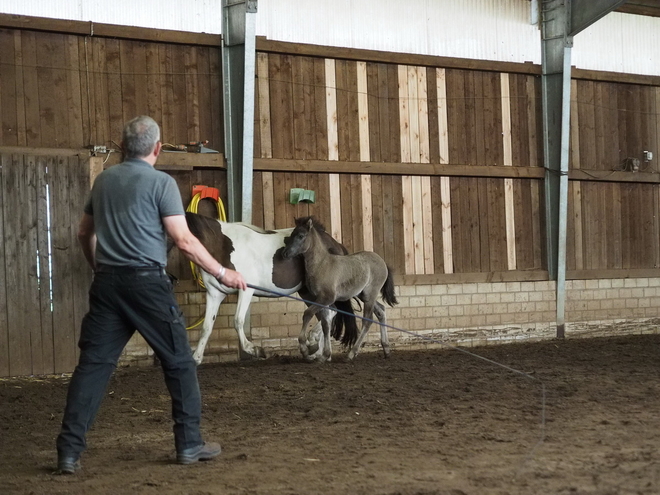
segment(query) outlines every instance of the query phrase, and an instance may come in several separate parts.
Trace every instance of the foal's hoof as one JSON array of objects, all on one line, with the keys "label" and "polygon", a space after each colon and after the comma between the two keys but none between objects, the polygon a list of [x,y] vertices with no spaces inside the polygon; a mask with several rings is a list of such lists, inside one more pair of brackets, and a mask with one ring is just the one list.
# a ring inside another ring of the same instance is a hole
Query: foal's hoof
[{"label": "foal's hoof", "polygon": [[314,354],[318,352],[319,348],[319,347],[318,343],[308,343],[307,345],[307,349],[309,354]]}]

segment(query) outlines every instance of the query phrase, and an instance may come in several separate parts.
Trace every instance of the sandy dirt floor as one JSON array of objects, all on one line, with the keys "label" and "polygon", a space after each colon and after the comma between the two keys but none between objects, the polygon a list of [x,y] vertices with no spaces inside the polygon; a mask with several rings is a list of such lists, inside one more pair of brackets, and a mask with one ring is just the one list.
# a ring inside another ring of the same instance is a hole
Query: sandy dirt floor
[{"label": "sandy dirt floor", "polygon": [[[187,466],[175,465],[168,398],[159,368],[120,369],[113,377],[99,415],[88,438],[89,448],[82,457],[83,469],[74,476],[55,476],[55,441],[63,409],[68,377],[0,380],[0,494],[161,494],[291,495],[296,494],[422,495],[589,494],[659,494],[660,486],[660,334],[617,338],[550,341],[468,349],[477,354],[532,375],[528,378],[454,350],[411,351],[395,350],[387,361],[377,352],[363,352],[351,363],[339,352],[330,364],[307,364],[297,358],[275,357],[256,362],[202,365],[198,370],[204,402],[203,428],[207,438],[223,443],[223,454],[214,461]],[[542,427],[542,383],[546,389],[545,431]]]}]

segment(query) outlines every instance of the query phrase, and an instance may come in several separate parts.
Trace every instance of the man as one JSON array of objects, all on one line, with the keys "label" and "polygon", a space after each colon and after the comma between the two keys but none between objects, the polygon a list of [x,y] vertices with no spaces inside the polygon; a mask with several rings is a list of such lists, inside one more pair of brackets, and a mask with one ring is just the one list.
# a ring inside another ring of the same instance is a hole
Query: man
[{"label": "man", "polygon": [[141,116],[128,122],[123,131],[124,162],[105,171],[96,179],[80,222],[78,237],[86,258],[95,274],[89,293],[89,311],[83,318],[79,343],[80,357],[69,386],[61,432],[57,439],[58,469],[63,474],[73,474],[80,466],[80,455],[86,448],[85,435],[92,424],[121,353],[136,329],[152,348],[161,362],[166,384],[171,396],[174,436],[178,462],[184,464],[213,458],[221,452],[219,444],[203,442],[200,431],[201,399],[196,370],[183,319],[173,293],[171,283],[164,269],[167,259],[166,233],[185,256],[208,272],[214,273],[225,286],[246,290],[246,282],[240,273],[220,265],[189,231],[179,191],[173,178],[153,168],[161,149],[160,128],[151,117]]}]

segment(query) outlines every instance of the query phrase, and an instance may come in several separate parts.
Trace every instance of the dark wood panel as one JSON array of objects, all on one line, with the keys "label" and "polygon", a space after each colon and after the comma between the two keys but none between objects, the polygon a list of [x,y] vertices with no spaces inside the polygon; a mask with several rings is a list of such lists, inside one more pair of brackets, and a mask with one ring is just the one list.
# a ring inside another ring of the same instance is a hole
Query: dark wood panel
[{"label": "dark wood panel", "polygon": [[19,103],[17,99],[16,89],[17,78],[19,74],[15,62],[16,53],[21,51],[21,46],[15,47],[15,37],[12,31],[2,29],[0,33],[0,71],[0,143],[7,145],[18,145],[18,107]]},{"label": "dark wood panel", "polygon": [[[211,54],[217,53],[211,50],[207,47],[196,47],[197,59],[197,63],[195,76],[197,80],[197,91],[196,104],[198,115],[198,123],[197,134],[194,139],[205,141],[209,141],[208,147],[221,152],[224,150],[218,145],[222,142],[213,135],[213,124],[214,114],[218,114],[215,118],[221,118],[220,109],[216,108],[212,105],[213,98],[211,80]],[[258,129],[258,122],[259,114],[257,110],[255,117],[257,125],[254,130]],[[255,100],[258,100],[258,91],[255,89]],[[217,99],[220,95],[215,96]]]},{"label": "dark wood panel", "polygon": [[483,115],[477,115],[477,121],[483,123],[483,139],[485,143],[485,161],[484,165],[493,166],[504,166],[503,151],[502,126],[502,106],[501,93],[500,74],[493,72],[483,72],[483,96],[484,106]]},{"label": "dark wood panel", "polygon": [[172,47],[172,51],[171,60],[172,64],[171,68],[172,72],[172,99],[171,103],[175,117],[174,121],[173,138],[175,144],[188,143],[188,120],[187,116],[188,106],[188,101],[185,66],[185,50],[180,49],[180,47]]},{"label": "dark wood panel", "polygon": [[[201,97],[199,86],[199,75],[197,46],[183,48],[184,63],[185,75],[184,73],[185,93],[185,105],[187,114],[185,142],[198,142],[202,140],[200,133],[200,101]],[[141,104],[138,101],[138,110]],[[142,78],[138,77],[138,82]]]},{"label": "dark wood panel", "polygon": [[581,169],[590,169],[594,170],[599,169],[596,160],[595,147],[596,149],[595,136],[595,118],[593,81],[578,81],[577,86],[577,95],[579,119],[580,166]]},{"label": "dark wood panel", "polygon": [[326,84],[325,79],[325,60],[315,58],[313,61],[313,87],[314,109],[314,124],[316,148],[316,155],[311,158],[319,159],[328,159],[328,141],[327,118]]},{"label": "dark wood panel", "polygon": [[389,262],[396,273],[405,274],[405,258],[404,243],[403,206],[402,179],[400,176],[391,176],[391,193],[390,197],[392,213],[392,236],[394,247],[393,258]]},{"label": "dark wood panel", "polygon": [[350,69],[349,62],[345,60],[338,60],[335,62],[336,70],[336,83],[337,121],[338,153],[339,160],[355,161],[359,161],[359,152],[357,153],[352,149],[353,141],[351,134],[352,122],[351,113],[353,97],[355,97],[355,104],[357,107],[356,95],[351,95],[351,84],[349,70]]},{"label": "dark wood panel", "polygon": [[83,105],[82,101],[83,95],[81,87],[81,74],[79,70],[80,57],[85,55],[80,53],[78,40],[75,36],[69,35],[64,38],[65,48],[65,60],[66,68],[65,73],[67,90],[66,88],[67,114],[69,123],[68,127],[67,146],[81,146],[83,143]]},{"label": "dark wood panel", "polygon": [[370,160],[377,161],[381,161],[381,139],[380,118],[379,111],[380,107],[379,90],[379,69],[378,64],[370,63],[366,63],[367,75],[367,99],[369,138],[369,154]]},{"label": "dark wood panel", "polygon": [[622,268],[622,236],[621,231],[622,225],[621,192],[621,184],[603,184],[601,186],[604,190],[607,221],[606,226],[606,233],[607,241],[606,262],[607,268],[619,269]]},{"label": "dark wood panel", "polygon": [[456,163],[471,164],[468,148],[469,135],[466,120],[468,112],[466,105],[467,101],[465,97],[465,76],[463,71],[457,70],[446,70],[447,107],[449,158],[449,163]]},{"label": "dark wood panel", "polygon": [[401,143],[400,120],[400,108],[398,98],[398,66],[394,65],[388,65],[387,70],[387,99],[389,107],[387,113],[389,125],[389,129],[387,141],[389,145],[389,157],[387,160],[394,162],[401,162]]},{"label": "dark wood panel", "polygon": [[536,219],[530,214],[532,207],[530,184],[530,180],[521,180],[513,182],[514,214],[515,235],[516,257],[516,268],[520,270],[531,269],[539,269],[541,266],[534,266],[533,249],[533,245],[530,241],[534,234],[533,223]]},{"label": "dark wood panel", "polygon": [[527,76],[512,74],[509,75],[510,83],[510,109],[511,113],[512,153],[512,165],[517,167],[524,166],[532,166],[529,162],[530,152],[530,138],[529,117],[528,115],[529,107],[527,92]]},{"label": "dark wood panel", "polygon": [[73,267],[74,263],[73,250],[79,247],[71,242],[74,235],[72,231],[77,225],[79,216],[72,217],[72,204],[76,200],[72,196],[73,192],[69,188],[74,179],[69,176],[74,172],[68,166],[68,158],[58,157],[54,161],[51,177],[52,233],[51,231],[53,250],[52,262],[53,268],[53,298],[52,302],[55,339],[56,373],[70,371],[75,364],[77,355],[77,326],[81,323],[75,320],[73,306],[74,288]]},{"label": "dark wood panel", "polygon": [[442,219],[442,213],[443,209],[441,199],[441,177],[431,177],[431,201],[432,207],[433,241],[434,269],[434,273],[439,274],[445,273],[444,258],[444,240],[443,231],[444,227]]},{"label": "dark wood panel", "polygon": [[[366,201],[370,201],[370,198],[366,198],[362,195],[361,182],[361,175],[353,174],[349,176],[350,180],[350,186],[352,193],[352,199],[350,204],[351,208],[351,214],[347,221],[349,227],[351,231],[351,235],[353,240],[353,252],[364,251],[364,241],[363,236],[364,222],[362,205]],[[342,225],[345,223],[342,220]]]},{"label": "dark wood panel", "polygon": [[272,149],[273,157],[280,158],[293,158],[293,127],[291,123],[292,117],[291,74],[291,57],[284,55],[270,55],[269,60],[270,98],[270,107],[272,138]]},{"label": "dark wood panel", "polygon": [[[473,164],[480,166],[486,166],[488,163],[486,146],[484,113],[489,103],[486,99],[484,80],[484,74],[480,72],[470,71],[463,71],[464,83],[464,92],[462,96],[464,98],[465,112],[463,116],[465,133],[464,140],[464,150],[466,158],[466,163]],[[453,125],[452,121],[448,120],[449,128]]]},{"label": "dark wood panel", "polygon": [[265,228],[264,215],[264,198],[262,193],[263,189],[263,173],[258,171],[253,173],[253,192],[252,211],[252,219],[251,223],[256,226],[263,228]]},{"label": "dark wood panel", "polygon": [[440,148],[439,125],[438,105],[437,82],[437,74],[435,68],[426,68],[426,74],[427,90],[428,112],[429,149],[429,159],[430,163],[440,163]]},{"label": "dark wood panel", "polygon": [[[77,237],[77,227],[83,212],[83,208],[90,191],[90,182],[89,165],[87,161],[76,156],[72,156],[65,160],[69,169],[69,207],[71,223],[69,242],[71,247],[71,265],[72,299],[68,303],[72,305],[74,325],[72,329],[74,334],[76,363],[79,355],[78,343],[80,336],[80,327],[82,319],[89,309],[88,292],[92,279],[92,271],[79,245]],[[68,367],[73,371],[72,362],[59,362],[59,356],[55,356],[56,361],[61,369]],[[56,279],[55,284],[60,282]]]},{"label": "dark wood panel", "polygon": [[0,220],[0,255],[0,284],[0,376],[10,376],[10,355],[9,334],[8,309],[7,300],[8,292],[6,262],[7,256],[5,244],[6,232],[4,221],[7,215],[13,215],[13,211],[10,210],[11,204],[8,200],[6,189],[8,184],[6,175],[7,171],[6,163],[8,163],[10,158],[6,155],[0,154],[0,183]]},{"label": "dark wood panel", "polygon": [[384,220],[385,222],[383,195],[383,176],[375,175],[371,177],[371,195],[372,217],[373,243],[373,251],[375,252],[385,259],[385,255],[384,244],[390,240],[384,238]]},{"label": "dark wood panel", "polygon": [[[5,283],[0,288],[2,296],[2,306],[5,311],[2,316],[5,325],[1,343],[7,357],[3,367],[6,371],[6,375],[31,374],[30,350],[28,343],[16,329],[16,322],[12,319],[17,303],[16,298],[21,288],[18,284],[17,275],[21,268],[17,266],[20,249],[17,245],[20,234],[20,219],[10,205],[17,204],[20,188],[19,164],[14,164],[15,156],[4,154],[0,156],[2,165],[1,172],[2,182],[1,187],[3,203],[3,219],[2,223],[3,235],[3,262],[2,271]],[[6,281],[13,281],[10,291]]]},{"label": "dark wood panel", "polygon": [[400,53],[317,45],[269,40],[264,37],[257,36],[257,50],[276,54],[281,53],[327,58],[334,58],[355,61],[365,61],[390,64],[395,65],[400,64],[405,65],[455,68],[471,70],[481,70],[533,74],[541,74],[540,66],[528,63],[497,62],[493,61],[422,55],[406,53]]},{"label": "dark wood panel", "polygon": [[[29,301],[31,306],[39,300],[36,272],[36,256],[26,256],[26,252],[36,254],[36,225],[35,206],[28,205],[17,210],[13,208],[4,208],[5,260],[6,280],[11,281],[6,291],[7,317],[7,338],[9,354],[9,372],[12,376],[33,374],[33,353],[41,353],[41,324],[39,311],[27,310],[25,304]],[[22,155],[2,155],[3,198],[6,206],[20,204],[24,195],[31,196],[30,189],[34,187],[34,169],[26,166]],[[30,345],[32,338],[36,339],[35,346]]]},{"label": "dark wood panel", "polygon": [[352,203],[360,201],[356,191],[353,189],[351,181],[351,174],[340,174],[339,178],[341,203],[340,207],[341,213],[342,244],[351,252],[356,252],[356,240],[353,231],[353,212]]},{"label": "dark wood panel", "polygon": [[93,28],[89,22],[17,15],[0,13],[0,26],[21,29],[62,33],[67,33],[84,36],[89,36],[93,33],[94,37],[105,37],[175,43],[208,45],[214,47],[221,46],[221,35],[201,33],[196,33],[163,29],[153,29],[138,27],[93,22]]},{"label": "dark wood panel", "polygon": [[314,83],[314,62],[312,58],[306,57],[292,57],[292,73],[293,81],[292,88],[293,110],[294,144],[294,157],[300,159],[312,159],[317,156],[316,147],[316,129]]}]

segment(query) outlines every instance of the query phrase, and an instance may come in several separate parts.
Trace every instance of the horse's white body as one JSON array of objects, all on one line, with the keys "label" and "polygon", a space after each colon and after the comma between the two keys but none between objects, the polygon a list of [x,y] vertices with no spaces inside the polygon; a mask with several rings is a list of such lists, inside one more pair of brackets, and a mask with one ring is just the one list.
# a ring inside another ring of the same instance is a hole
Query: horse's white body
[{"label": "horse's white body", "polygon": [[[234,248],[229,257],[234,268],[241,273],[249,284],[288,295],[296,292],[302,287],[302,280],[296,286],[283,288],[273,284],[273,261],[276,251],[284,246],[284,239],[292,232],[292,228],[279,230],[266,234],[247,224],[224,222],[219,221],[222,227],[222,233],[231,240]],[[207,290],[205,316],[202,333],[193,356],[198,365],[202,362],[204,351],[212,332],[214,324],[220,305],[227,295],[238,292],[238,299],[234,322],[234,326],[239,338],[239,349],[251,357],[265,357],[265,351],[260,347],[256,346],[246,338],[244,327],[246,315],[253,295],[265,297],[279,297],[271,293],[248,288],[245,292],[230,288],[222,284],[212,275],[200,269],[203,282]],[[323,354],[322,339],[318,339],[322,330],[319,323],[310,336],[309,347],[313,349],[318,344],[319,348],[312,356],[312,360]],[[320,317],[328,320],[327,325],[331,323],[334,312],[327,311]]]}]

